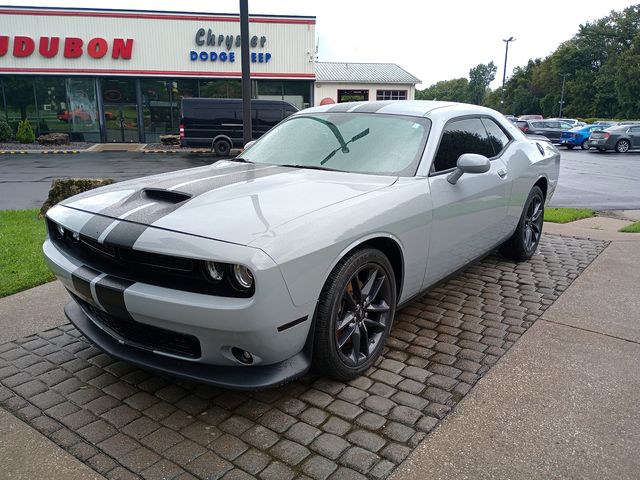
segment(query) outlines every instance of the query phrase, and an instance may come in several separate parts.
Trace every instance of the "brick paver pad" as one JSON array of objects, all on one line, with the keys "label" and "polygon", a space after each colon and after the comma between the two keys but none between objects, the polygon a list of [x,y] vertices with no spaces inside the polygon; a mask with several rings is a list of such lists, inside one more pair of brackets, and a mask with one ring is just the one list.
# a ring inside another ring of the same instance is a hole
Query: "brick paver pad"
[{"label": "brick paver pad", "polygon": [[601,242],[545,234],[538,253],[528,262],[516,264],[492,255],[398,312],[383,358],[366,375],[345,384],[310,375],[283,387],[259,392],[243,393],[167,378],[118,361],[90,345],[70,324],[0,345],[0,404],[101,474],[111,479],[235,479],[252,478],[285,480],[294,478],[333,479],[360,478],[382,479],[389,475],[452,408],[608,244]]}]

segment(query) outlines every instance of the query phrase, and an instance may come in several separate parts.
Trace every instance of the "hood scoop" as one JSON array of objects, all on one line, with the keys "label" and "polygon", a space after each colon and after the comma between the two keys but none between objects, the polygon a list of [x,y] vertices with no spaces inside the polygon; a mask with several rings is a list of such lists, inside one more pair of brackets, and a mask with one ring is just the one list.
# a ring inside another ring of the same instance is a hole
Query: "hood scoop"
[{"label": "hood scoop", "polygon": [[145,197],[151,200],[159,201],[167,203],[177,204],[190,199],[191,195],[183,192],[163,189],[153,188],[145,188],[142,192]]}]

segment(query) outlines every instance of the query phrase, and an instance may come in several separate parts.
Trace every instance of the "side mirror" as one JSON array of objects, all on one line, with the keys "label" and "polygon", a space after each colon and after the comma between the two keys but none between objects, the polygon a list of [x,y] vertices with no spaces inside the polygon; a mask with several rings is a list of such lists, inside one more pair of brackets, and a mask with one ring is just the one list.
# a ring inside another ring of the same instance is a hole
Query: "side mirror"
[{"label": "side mirror", "polygon": [[244,150],[247,150],[256,143],[256,140],[254,140],[247,142],[248,143],[244,146]]},{"label": "side mirror", "polygon": [[477,154],[466,153],[460,156],[457,161],[456,169],[447,176],[447,181],[452,184],[456,184],[457,182],[464,173],[473,174],[478,174],[485,173],[490,170],[491,166],[490,161],[487,157]]}]

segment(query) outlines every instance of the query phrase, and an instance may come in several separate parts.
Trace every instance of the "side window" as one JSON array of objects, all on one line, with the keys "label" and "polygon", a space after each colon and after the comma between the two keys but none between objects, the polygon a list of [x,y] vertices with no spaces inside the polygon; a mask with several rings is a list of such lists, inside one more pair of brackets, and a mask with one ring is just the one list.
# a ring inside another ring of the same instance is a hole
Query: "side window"
[{"label": "side window", "polygon": [[271,128],[280,122],[284,118],[283,113],[281,108],[262,108],[257,110],[257,119],[260,126]]},{"label": "side window", "polygon": [[571,129],[572,127],[572,125],[568,123],[562,122],[560,122],[560,128],[565,129]]},{"label": "side window", "polygon": [[508,143],[509,143],[510,139],[506,133],[502,130],[496,122],[491,119],[487,118],[482,118],[482,122],[486,128],[489,138],[494,150],[494,155],[491,156],[496,156],[501,153]]},{"label": "side window", "polygon": [[473,153],[490,157],[494,156],[493,148],[485,129],[479,118],[473,118],[454,121],[445,126],[434,162],[434,171],[439,172],[450,169],[455,167],[458,159],[463,153]]}]

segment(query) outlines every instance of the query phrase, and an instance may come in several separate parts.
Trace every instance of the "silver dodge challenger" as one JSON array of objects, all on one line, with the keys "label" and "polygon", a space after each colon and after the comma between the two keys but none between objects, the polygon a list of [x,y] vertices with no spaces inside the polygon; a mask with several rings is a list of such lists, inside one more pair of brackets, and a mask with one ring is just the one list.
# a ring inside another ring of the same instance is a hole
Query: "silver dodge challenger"
[{"label": "silver dodge challenger", "polygon": [[244,150],[241,156],[202,167],[126,181],[74,196],[47,212],[48,235],[43,248],[48,265],[73,298],[65,309],[67,317],[90,341],[109,354],[145,368],[188,379],[237,389],[257,389],[284,384],[311,369],[339,380],[353,379],[369,368],[381,354],[397,308],[474,261],[497,249],[513,261],[528,260],[535,252],[542,233],[544,207],[557,187],[560,154],[549,142],[528,139],[500,113],[483,107],[445,102],[393,101],[345,103],[306,109],[291,116]]}]

